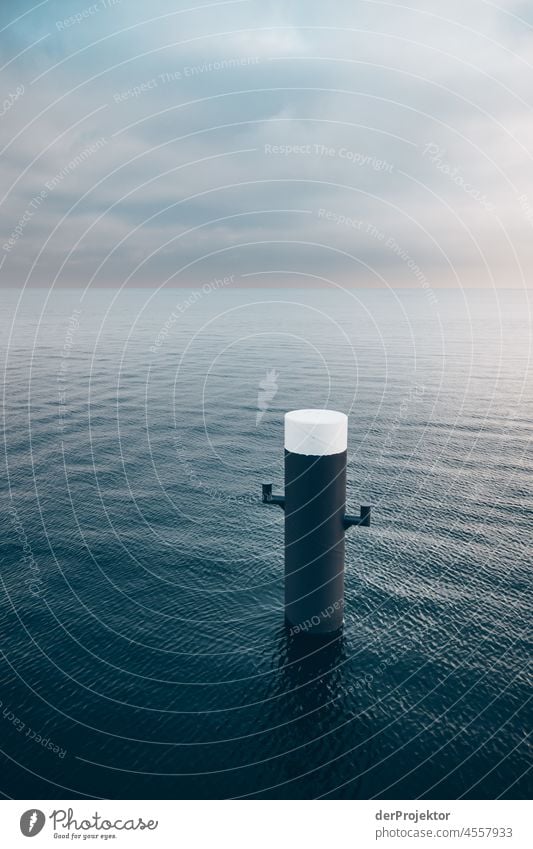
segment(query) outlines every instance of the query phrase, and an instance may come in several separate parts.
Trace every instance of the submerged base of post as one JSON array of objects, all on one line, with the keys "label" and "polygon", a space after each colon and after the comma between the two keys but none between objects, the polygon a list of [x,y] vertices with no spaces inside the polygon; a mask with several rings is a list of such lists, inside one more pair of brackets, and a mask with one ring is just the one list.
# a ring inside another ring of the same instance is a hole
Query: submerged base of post
[{"label": "submerged base of post", "polygon": [[324,623],[319,619],[318,623],[312,619],[299,623],[293,623],[285,616],[284,624],[288,637],[304,637],[308,638],[310,644],[315,643],[323,643],[342,635],[344,626],[344,618],[337,627],[333,629],[321,627]]}]

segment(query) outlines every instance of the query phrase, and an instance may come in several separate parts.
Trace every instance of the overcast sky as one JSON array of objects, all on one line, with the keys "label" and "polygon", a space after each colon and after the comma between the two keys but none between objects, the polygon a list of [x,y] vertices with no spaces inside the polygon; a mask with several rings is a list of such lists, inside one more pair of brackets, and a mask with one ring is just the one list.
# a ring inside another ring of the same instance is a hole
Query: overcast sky
[{"label": "overcast sky", "polygon": [[2,230],[0,283],[4,286],[120,286],[185,286],[234,273],[240,285],[317,285],[324,279],[355,286],[530,286],[533,236],[533,5],[529,2],[501,2],[410,0],[409,4],[347,0],[233,0],[229,2],[146,0],[46,0],[3,3],[0,14],[2,80],[0,185]]}]

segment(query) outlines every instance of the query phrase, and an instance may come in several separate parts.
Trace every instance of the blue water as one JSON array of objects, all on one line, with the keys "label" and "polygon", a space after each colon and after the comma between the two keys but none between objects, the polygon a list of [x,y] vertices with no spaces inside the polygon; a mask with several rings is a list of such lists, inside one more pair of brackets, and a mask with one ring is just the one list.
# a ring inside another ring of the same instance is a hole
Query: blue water
[{"label": "blue water", "polygon": [[[530,792],[530,569],[532,453],[531,309],[526,292],[236,289],[232,284],[213,290],[45,291],[3,292],[5,443],[2,496],[1,715],[3,744],[0,791],[17,798],[111,797],[120,798],[523,798]],[[261,482],[272,482],[279,492],[283,481],[283,412],[313,405],[350,413],[348,507],[373,503],[373,527],[348,532],[344,636],[325,644],[290,641],[283,628],[283,513],[260,503]],[[276,384],[265,396],[260,383]]]}]

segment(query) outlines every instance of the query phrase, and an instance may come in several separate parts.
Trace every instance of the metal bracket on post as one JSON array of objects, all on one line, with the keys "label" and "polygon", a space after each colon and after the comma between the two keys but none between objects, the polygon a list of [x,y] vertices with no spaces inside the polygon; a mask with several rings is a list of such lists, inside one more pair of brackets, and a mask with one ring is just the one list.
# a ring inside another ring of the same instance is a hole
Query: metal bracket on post
[{"label": "metal bracket on post", "polygon": [[284,511],[285,507],[285,497],[272,495],[272,484],[262,484],[262,502],[266,504],[272,504],[281,507]]},{"label": "metal bracket on post", "polygon": [[371,523],[371,506],[365,505],[361,505],[360,510],[360,516],[349,515],[345,514],[343,521],[345,529],[355,526],[369,527]]}]

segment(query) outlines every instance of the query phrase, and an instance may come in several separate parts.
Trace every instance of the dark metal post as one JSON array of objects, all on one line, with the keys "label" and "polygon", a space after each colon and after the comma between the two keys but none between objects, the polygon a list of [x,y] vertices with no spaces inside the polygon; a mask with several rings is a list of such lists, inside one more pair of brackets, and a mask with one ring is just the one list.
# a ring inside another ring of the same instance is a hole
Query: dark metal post
[{"label": "dark metal post", "polygon": [[285,511],[285,616],[292,633],[324,634],[338,631],[342,626],[344,615],[344,578],[345,530],[352,525],[370,526],[370,506],[361,507],[361,516],[350,516],[345,513],[346,503],[347,418],[343,413],[325,410],[299,410],[285,414],[285,496],[272,496],[272,485],[263,483],[263,503],[280,505]]}]

